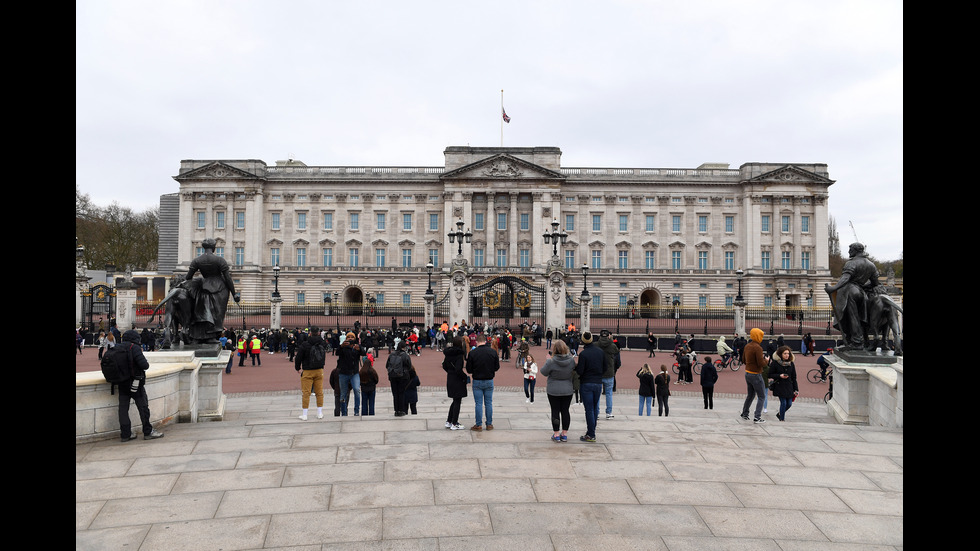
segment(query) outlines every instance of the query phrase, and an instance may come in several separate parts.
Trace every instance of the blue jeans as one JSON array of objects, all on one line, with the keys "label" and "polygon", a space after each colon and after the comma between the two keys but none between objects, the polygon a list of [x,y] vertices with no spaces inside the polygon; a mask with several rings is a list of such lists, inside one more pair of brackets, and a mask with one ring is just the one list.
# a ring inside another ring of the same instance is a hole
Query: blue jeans
[{"label": "blue jeans", "polygon": [[580,385],[580,391],[585,411],[587,428],[586,435],[594,438],[599,410],[599,403],[603,388],[602,383],[584,383]]},{"label": "blue jeans", "polygon": [[761,418],[762,411],[766,397],[767,391],[761,374],[754,374],[746,372],[745,377],[747,388],[747,395],[743,405],[742,416],[747,417],[753,401],[757,399],[755,407],[754,418],[757,419]]},{"label": "blue jeans", "polygon": [[793,402],[792,398],[787,398],[779,397],[780,406],[779,407],[779,418],[784,419],[786,411],[792,407]]},{"label": "blue jeans", "polygon": [[484,406],[486,410],[486,421],[487,425],[492,425],[492,402],[494,385],[492,379],[486,380],[481,380],[473,379],[472,387],[475,403],[475,425],[480,427],[483,423],[483,418]]},{"label": "blue jeans", "polygon": [[362,416],[375,415],[375,404],[376,390],[370,391],[363,391],[363,399],[361,413]]},{"label": "blue jeans", "polygon": [[353,415],[357,415],[361,408],[360,406],[361,400],[360,381],[359,372],[352,374],[339,374],[339,385],[341,397],[343,404],[343,409],[347,409],[346,401],[349,397],[348,390],[353,391],[354,397],[354,402]]},{"label": "blue jeans", "polygon": [[651,416],[652,408],[653,396],[639,396],[639,408],[638,415],[643,416],[644,406],[645,406],[647,416]]},{"label": "blue jeans", "polygon": [[613,390],[615,382],[615,377],[611,377],[602,379],[603,392],[605,395],[606,415],[612,415],[612,406]]}]

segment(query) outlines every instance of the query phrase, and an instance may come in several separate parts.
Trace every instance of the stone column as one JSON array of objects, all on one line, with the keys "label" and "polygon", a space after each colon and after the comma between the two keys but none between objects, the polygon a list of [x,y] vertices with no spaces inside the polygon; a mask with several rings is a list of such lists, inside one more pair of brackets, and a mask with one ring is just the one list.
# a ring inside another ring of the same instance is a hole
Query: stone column
[{"label": "stone column", "polygon": [[491,192],[487,192],[487,210],[485,216],[484,225],[486,233],[486,242],[484,256],[484,266],[496,266],[496,245],[495,241],[496,227],[495,193]]},{"label": "stone column", "polygon": [[590,322],[591,300],[591,295],[587,294],[583,294],[580,298],[581,303],[580,324],[580,332],[590,331]]},{"label": "stone column", "polygon": [[733,303],[734,309],[734,323],[736,335],[747,335],[745,323],[745,309],[746,303],[743,301],[737,301]]},{"label": "stone column", "polygon": [[424,309],[424,322],[426,327],[432,327],[434,322],[434,308],[435,294],[425,294],[423,297],[425,302]]},{"label": "stone column", "polygon": [[508,217],[508,234],[509,238],[508,257],[508,266],[518,266],[518,238],[519,214],[517,206],[518,192],[510,192],[510,205]]},{"label": "stone column", "polygon": [[116,319],[117,327],[120,332],[124,332],[135,327],[135,304],[137,296],[137,285],[127,278],[125,281],[116,286]]},{"label": "stone column", "polygon": [[565,273],[561,268],[560,260],[553,258],[549,263],[547,268],[548,272],[548,287],[546,299],[546,306],[545,333],[549,328],[558,334],[564,325],[566,317],[566,303],[565,299],[566,289]]},{"label": "stone column", "polygon": [[282,327],[282,300],[281,296],[273,296],[270,300],[271,303],[270,328],[276,330],[280,330]]},{"label": "stone column", "polygon": [[465,259],[457,256],[452,263],[450,275],[449,313],[450,319],[448,320],[450,324],[457,323],[463,320],[469,320],[469,294],[470,284],[467,272],[467,264]]}]

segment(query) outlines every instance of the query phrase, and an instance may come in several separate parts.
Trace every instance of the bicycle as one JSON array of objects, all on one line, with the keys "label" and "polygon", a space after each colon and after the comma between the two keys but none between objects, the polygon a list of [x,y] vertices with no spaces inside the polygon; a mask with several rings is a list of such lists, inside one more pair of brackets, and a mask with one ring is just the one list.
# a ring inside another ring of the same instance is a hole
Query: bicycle
[{"label": "bicycle", "polygon": [[722,371],[723,369],[727,368],[734,372],[738,371],[742,365],[744,365],[740,358],[736,358],[734,354],[729,354],[727,360],[723,360],[722,357],[715,361],[715,366],[718,372]]},{"label": "bicycle", "polygon": [[814,368],[809,371],[807,375],[807,380],[812,383],[815,384],[826,382],[829,374],[825,372],[821,374],[822,370],[819,368]]},{"label": "bicycle", "polygon": [[518,369],[521,369],[530,351],[521,351],[519,350],[515,360],[515,364]]},{"label": "bicycle", "polygon": [[[695,375],[701,375],[701,368],[704,364],[694,360],[691,365],[692,373]],[[679,365],[676,361],[672,366],[672,370],[675,375],[679,374]]]},{"label": "bicycle", "polygon": [[824,402],[826,403],[830,401],[833,397],[833,376],[829,374],[829,389],[827,393],[825,394],[824,398]]}]

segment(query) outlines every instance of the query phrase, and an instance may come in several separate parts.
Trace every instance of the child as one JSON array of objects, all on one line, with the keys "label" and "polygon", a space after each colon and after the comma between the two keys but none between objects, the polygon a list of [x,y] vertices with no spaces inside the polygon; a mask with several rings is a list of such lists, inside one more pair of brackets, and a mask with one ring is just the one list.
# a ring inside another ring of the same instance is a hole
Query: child
[{"label": "child", "polygon": [[[334,416],[348,416],[347,404],[348,400],[341,401],[341,397],[339,379],[339,370],[335,367],[331,372],[329,378],[330,387],[334,390],[335,401]],[[348,388],[348,396],[349,398],[349,386]]]},{"label": "child", "polygon": [[420,380],[414,367],[411,367],[409,373],[409,381],[405,391],[405,402],[409,407],[412,415],[417,415],[417,408],[418,394],[417,390],[420,385]]},{"label": "child", "polygon": [[374,404],[375,406],[376,386],[379,381],[379,375],[373,367],[374,355],[369,352],[364,358],[360,372],[360,380],[362,399],[362,409],[361,416],[375,415]]}]

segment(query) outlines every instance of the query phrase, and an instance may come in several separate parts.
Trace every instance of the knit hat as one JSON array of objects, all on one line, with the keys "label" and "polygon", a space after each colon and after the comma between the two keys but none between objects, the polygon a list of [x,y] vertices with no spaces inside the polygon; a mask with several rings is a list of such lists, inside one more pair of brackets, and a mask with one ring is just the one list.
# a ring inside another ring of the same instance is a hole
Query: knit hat
[{"label": "knit hat", "polygon": [[349,339],[352,340],[356,338],[355,334],[351,332],[350,332],[346,334],[345,340]]},{"label": "knit hat", "polygon": [[593,336],[591,332],[586,331],[582,334],[581,341],[584,344],[588,344],[592,343],[593,339]]}]

